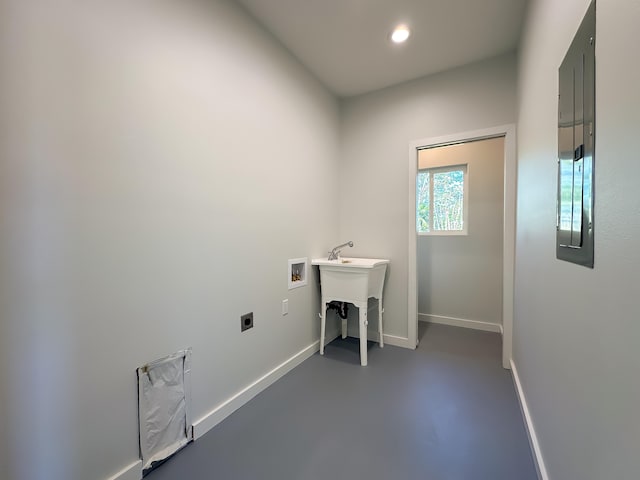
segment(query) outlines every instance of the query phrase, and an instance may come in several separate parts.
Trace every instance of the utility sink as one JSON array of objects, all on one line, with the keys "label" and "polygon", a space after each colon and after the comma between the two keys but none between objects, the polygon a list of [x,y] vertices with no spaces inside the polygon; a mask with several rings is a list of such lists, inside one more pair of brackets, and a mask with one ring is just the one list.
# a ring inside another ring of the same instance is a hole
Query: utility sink
[{"label": "utility sink", "polygon": [[[320,270],[321,292],[322,299],[321,310],[321,334],[320,353],[324,355],[325,330],[327,305],[333,301],[349,302],[355,305],[359,311],[359,329],[361,366],[367,366],[367,310],[368,298],[372,297],[378,299],[378,321],[379,343],[383,348],[382,314],[383,310],[382,297],[383,287],[387,266],[391,262],[387,259],[346,257],[333,260],[329,260],[325,258],[313,259],[311,264],[318,266]],[[346,338],[347,328],[346,320],[342,320],[342,338]]]},{"label": "utility sink", "polygon": [[377,266],[390,263],[390,261],[386,259],[358,258],[354,257],[346,257],[335,260],[327,260],[326,258],[314,259],[312,261],[312,265],[315,265],[327,267],[333,267],[344,266],[354,268],[373,268]]}]

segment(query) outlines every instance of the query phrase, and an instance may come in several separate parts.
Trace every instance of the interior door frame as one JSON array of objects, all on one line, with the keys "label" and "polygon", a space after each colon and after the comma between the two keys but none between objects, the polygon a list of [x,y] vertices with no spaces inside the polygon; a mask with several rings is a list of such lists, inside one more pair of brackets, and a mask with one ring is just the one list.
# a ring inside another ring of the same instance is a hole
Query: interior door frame
[{"label": "interior door frame", "polygon": [[408,240],[408,344],[414,349],[418,342],[417,251],[416,214],[416,180],[418,169],[418,152],[423,149],[498,137],[504,137],[504,164],[503,229],[503,290],[502,301],[503,341],[502,364],[505,369],[511,368],[514,303],[515,234],[516,230],[516,187],[517,175],[516,152],[516,127],[514,123],[478,130],[463,132],[411,141],[409,147],[409,210],[408,225],[409,229]]}]

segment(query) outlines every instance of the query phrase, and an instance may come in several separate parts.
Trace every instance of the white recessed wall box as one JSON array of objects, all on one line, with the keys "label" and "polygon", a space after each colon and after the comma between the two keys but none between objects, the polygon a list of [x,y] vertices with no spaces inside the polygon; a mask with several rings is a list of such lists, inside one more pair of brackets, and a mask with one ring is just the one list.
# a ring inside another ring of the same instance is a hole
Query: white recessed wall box
[{"label": "white recessed wall box", "polygon": [[307,284],[308,260],[305,256],[304,258],[290,259],[288,261],[288,288],[289,290],[303,286]]}]

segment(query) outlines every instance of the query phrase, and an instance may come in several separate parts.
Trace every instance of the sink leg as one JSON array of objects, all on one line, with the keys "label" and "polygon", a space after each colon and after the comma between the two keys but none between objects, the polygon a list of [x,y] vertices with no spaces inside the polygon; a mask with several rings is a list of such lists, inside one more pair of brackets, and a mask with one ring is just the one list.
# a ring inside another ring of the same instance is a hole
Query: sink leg
[{"label": "sink leg", "polygon": [[327,305],[328,304],[323,301],[322,302],[321,322],[320,343],[320,355],[324,355],[325,332],[326,322],[326,317]]},{"label": "sink leg", "polygon": [[368,359],[367,356],[367,323],[368,325],[367,316],[367,308],[366,303],[363,307],[362,305],[358,307],[359,311],[359,325],[360,347],[361,366],[367,366]]},{"label": "sink leg", "polygon": [[347,319],[342,319],[342,339],[346,339],[347,337]]},{"label": "sink leg", "polygon": [[379,345],[381,348],[384,347],[383,335],[383,331],[382,316],[383,310],[382,297],[380,297],[378,301],[378,320],[379,324],[378,328],[379,334]]}]

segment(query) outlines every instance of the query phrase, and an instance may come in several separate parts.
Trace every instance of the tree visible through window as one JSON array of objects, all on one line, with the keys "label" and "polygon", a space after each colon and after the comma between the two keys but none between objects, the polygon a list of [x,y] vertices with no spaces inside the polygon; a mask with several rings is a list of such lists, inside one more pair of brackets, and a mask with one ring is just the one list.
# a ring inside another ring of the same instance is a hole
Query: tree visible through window
[{"label": "tree visible through window", "polygon": [[465,233],[465,198],[466,166],[455,166],[451,167],[425,169],[418,172],[416,188],[416,224],[418,233]]}]

